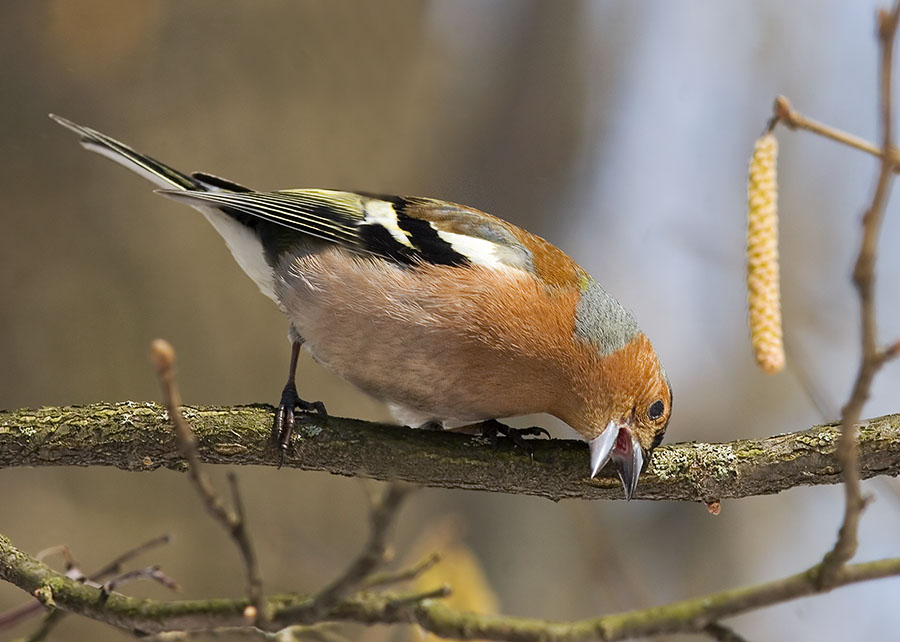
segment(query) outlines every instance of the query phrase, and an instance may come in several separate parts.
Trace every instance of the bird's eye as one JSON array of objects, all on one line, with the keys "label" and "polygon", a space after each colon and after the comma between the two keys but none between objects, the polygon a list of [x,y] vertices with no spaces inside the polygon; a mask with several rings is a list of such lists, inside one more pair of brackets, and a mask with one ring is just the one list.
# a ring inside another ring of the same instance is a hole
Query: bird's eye
[{"label": "bird's eye", "polygon": [[660,400],[656,400],[650,407],[648,411],[648,415],[650,419],[654,421],[658,419],[663,415],[665,408],[664,403]]}]

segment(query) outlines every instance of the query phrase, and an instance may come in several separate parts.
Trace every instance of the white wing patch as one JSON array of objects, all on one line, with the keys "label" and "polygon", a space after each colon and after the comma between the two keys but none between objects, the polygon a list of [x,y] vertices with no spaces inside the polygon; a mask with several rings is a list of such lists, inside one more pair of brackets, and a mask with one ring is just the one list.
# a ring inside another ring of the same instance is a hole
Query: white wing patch
[{"label": "white wing patch", "polygon": [[435,228],[438,236],[449,244],[455,252],[465,257],[474,264],[495,268],[508,266],[507,262],[502,260],[498,255],[498,245],[490,240],[436,229],[433,223],[431,228]]},{"label": "white wing patch", "polygon": [[398,226],[397,215],[391,203],[385,201],[372,199],[364,202],[363,207],[365,217],[359,224],[375,224],[380,226],[387,230],[396,241],[410,248],[415,248],[410,241],[407,233]]}]

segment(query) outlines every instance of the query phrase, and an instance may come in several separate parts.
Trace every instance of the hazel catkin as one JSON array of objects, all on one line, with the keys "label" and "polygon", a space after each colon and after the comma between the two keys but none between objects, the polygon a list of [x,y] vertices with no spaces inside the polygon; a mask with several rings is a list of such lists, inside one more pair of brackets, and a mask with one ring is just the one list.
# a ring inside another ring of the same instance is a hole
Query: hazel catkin
[{"label": "hazel catkin", "polygon": [[750,163],[748,186],[747,273],[747,284],[751,341],[757,363],[766,373],[773,374],[779,372],[785,365],[785,355],[783,343],[780,296],[778,247],[777,184],[776,162],[777,158],[777,142],[773,134],[768,133],[756,141]]}]

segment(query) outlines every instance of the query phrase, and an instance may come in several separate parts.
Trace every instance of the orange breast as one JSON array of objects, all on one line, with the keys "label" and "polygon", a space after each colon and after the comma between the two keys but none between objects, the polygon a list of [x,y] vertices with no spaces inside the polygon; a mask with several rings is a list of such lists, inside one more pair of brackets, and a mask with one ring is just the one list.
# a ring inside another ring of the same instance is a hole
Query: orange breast
[{"label": "orange breast", "polygon": [[574,375],[570,373],[579,348],[572,339],[578,291],[573,288],[550,287],[520,270],[423,265],[413,268],[398,267],[383,260],[359,257],[338,249],[296,260],[278,289],[278,296],[288,315],[316,357],[335,372],[375,396],[440,417],[471,420],[540,412],[559,413]]}]

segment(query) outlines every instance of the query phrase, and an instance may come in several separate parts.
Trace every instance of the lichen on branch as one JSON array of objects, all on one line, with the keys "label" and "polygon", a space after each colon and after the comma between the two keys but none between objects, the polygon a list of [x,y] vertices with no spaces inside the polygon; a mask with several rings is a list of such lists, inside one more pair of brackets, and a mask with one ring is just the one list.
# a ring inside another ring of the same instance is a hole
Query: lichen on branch
[{"label": "lichen on branch", "polygon": [[[534,462],[502,440],[496,451],[481,437],[435,431],[417,430],[330,416],[325,423],[314,414],[298,423],[297,437],[284,462],[287,467],[388,480],[401,480],[434,487],[461,488],[553,498],[622,499],[621,485],[610,471],[593,480],[588,479],[588,447],[579,440],[534,440]],[[774,493],[800,485],[839,483],[841,473],[835,455],[840,429],[835,425],[825,425],[767,438],[719,443],[683,443],[659,447],[638,488],[636,498],[698,501],[702,502]],[[121,402],[0,412],[0,467],[63,465],[106,465],[128,470],[185,469],[163,406],[154,403]],[[184,406],[183,413],[196,432],[198,454],[203,462],[236,465],[278,465],[280,459],[270,442],[271,406],[209,407]],[[862,478],[900,474],[900,417],[897,413],[860,423],[860,470]]]},{"label": "lichen on branch", "polygon": [[[719,619],[819,592],[818,565],[800,573],[758,585],[728,590],[667,605],[569,622],[563,622],[511,616],[481,615],[451,609],[436,598],[425,597],[420,593],[380,593],[360,592],[342,599],[323,613],[316,612],[314,596],[282,594],[264,597],[266,611],[272,615],[265,627],[272,630],[296,624],[349,621],[371,624],[415,623],[438,635],[460,639],[517,640],[521,642],[578,642],[590,640],[614,641],[661,633],[700,632]],[[5,537],[0,534],[0,577],[32,594],[38,591],[51,596],[57,608],[89,617],[140,635],[169,631],[190,631],[247,625],[243,613],[249,603],[246,598],[167,601],[131,598],[115,592],[105,597],[98,590],[56,572],[19,550]],[[887,559],[842,567],[837,574],[835,587],[900,574],[900,559]]]}]

